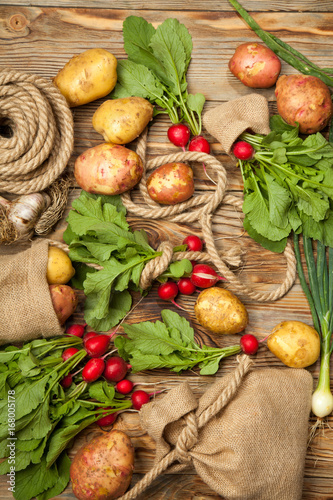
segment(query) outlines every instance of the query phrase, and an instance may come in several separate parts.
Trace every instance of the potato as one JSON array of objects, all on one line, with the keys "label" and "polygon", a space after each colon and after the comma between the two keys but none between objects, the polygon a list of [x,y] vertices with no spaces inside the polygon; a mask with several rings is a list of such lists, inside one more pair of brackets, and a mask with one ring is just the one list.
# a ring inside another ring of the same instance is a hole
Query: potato
[{"label": "potato", "polygon": [[73,277],[75,273],[75,269],[73,268],[72,263],[65,251],[61,249],[54,246],[50,246],[48,252],[48,256],[47,269],[46,276],[48,284],[65,284]]},{"label": "potato", "polygon": [[239,45],[229,62],[229,70],[245,85],[252,88],[268,88],[274,85],[278,77],[281,70],[281,63],[279,59],[273,51],[267,47],[258,43],[246,43]]},{"label": "potato", "polygon": [[297,121],[299,124],[299,129],[301,133],[308,134],[316,133],[324,128],[328,123],[332,115],[333,107],[329,89],[319,78],[312,76],[295,74],[287,76],[283,75],[278,79],[275,92],[277,100],[277,107],[279,115],[289,124],[295,126]]},{"label": "potato", "polygon": [[248,314],[246,308],[238,298],[231,291],[218,287],[212,287],[204,290],[200,293],[195,304],[194,309],[197,321],[205,328],[217,334],[233,334],[238,333],[244,330],[248,323]]},{"label": "potato", "polygon": [[284,321],[275,326],[267,340],[267,345],[271,352],[281,360],[287,366],[295,368],[303,368],[311,365],[318,359],[320,352],[320,337],[316,330],[312,327],[300,321],[291,320],[289,321]]},{"label": "potato", "polygon": [[70,467],[70,475],[74,495],[81,500],[113,500],[123,495],[129,486],[132,477],[134,465],[134,450],[129,438],[124,432],[117,430],[113,430],[93,439],[79,449],[74,458]]},{"label": "potato", "polygon": [[168,163],[170,164],[165,164],[156,169],[149,177],[147,181],[147,188],[149,196],[155,201],[161,204],[168,205],[173,205],[187,200],[193,195],[194,191],[193,171],[189,166],[183,163]]},{"label": "potato", "polygon": [[53,284],[49,286],[52,303],[56,314],[60,324],[63,325],[66,321],[74,312],[78,304],[78,297],[76,292],[70,286],[61,284]]},{"label": "potato", "polygon": [[148,100],[139,97],[129,97],[105,101],[96,111],[93,116],[92,123],[95,130],[103,136],[105,142],[111,142],[117,144],[126,144],[138,137],[152,119],[153,115],[153,107]]},{"label": "potato", "polygon": [[74,175],[79,186],[86,191],[95,194],[113,195],[120,194],[133,188],[141,179],[143,172],[143,164],[141,159],[135,152],[128,149],[123,146],[109,143],[104,143],[87,150],[76,159],[74,169]]},{"label": "potato", "polygon": [[78,55],[72,57],[58,73],[53,82],[59,89],[66,99],[70,107],[76,107],[90,102],[105,96],[111,92],[115,86],[117,81],[117,61],[114,55],[102,48],[90,49]]}]

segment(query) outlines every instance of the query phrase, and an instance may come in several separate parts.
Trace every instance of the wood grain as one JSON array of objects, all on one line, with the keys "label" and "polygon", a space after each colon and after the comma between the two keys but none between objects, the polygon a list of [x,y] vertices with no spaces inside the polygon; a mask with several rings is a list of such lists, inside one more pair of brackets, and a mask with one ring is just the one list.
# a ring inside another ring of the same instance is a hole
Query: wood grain
[{"label": "wood grain", "polygon": [[[125,58],[122,35],[122,21],[131,14],[145,17],[156,26],[168,17],[176,17],[187,26],[193,38],[193,55],[188,74],[190,92],[203,92],[207,98],[205,112],[221,103],[253,92],[231,75],[228,69],[228,62],[236,47],[242,42],[259,40],[237,14],[226,0],[182,0],[153,1],[149,4],[139,0],[119,0],[111,5],[102,0],[47,0],[31,2],[16,0],[14,6],[12,1],[2,1],[0,8],[0,66],[34,73],[51,79],[71,56],[92,47],[103,47],[109,50],[119,59]],[[242,5],[251,12],[262,28],[271,31],[321,66],[333,67],[333,5],[331,1],[243,0]],[[222,251],[237,245],[243,252],[243,264],[236,272],[244,282],[261,290],[273,289],[282,281],[285,270],[284,258],[261,248],[245,234],[242,228],[242,215],[230,207],[221,205],[213,217],[213,227],[218,247]],[[318,433],[308,449],[305,466],[302,500],[333,500],[333,416],[327,422],[330,427]],[[243,298],[249,313],[250,320],[247,331],[263,339],[281,319],[297,319],[310,324],[312,318],[298,279],[291,291],[278,302],[261,304]],[[181,474],[163,474],[138,500],[216,500],[220,497],[207,486],[190,467]],[[128,433],[137,449],[133,485],[153,466],[154,442],[142,431],[137,413],[123,413],[114,426]],[[155,248],[163,239],[170,239],[176,246],[187,235],[194,231],[201,235],[196,224],[191,227],[164,221],[143,220],[131,214],[128,219],[133,228],[147,231],[151,243]],[[68,167],[72,169],[76,157],[86,149],[102,142],[101,136],[94,131],[91,124],[92,115],[103,100],[99,100],[74,110],[75,136],[74,151]],[[199,377],[197,369],[179,376],[164,370],[137,374],[130,377],[135,382],[164,382],[162,386],[169,390],[183,380],[187,380],[199,398],[213,381],[215,377]],[[215,346],[225,346],[238,342],[239,336],[218,336],[204,330],[195,320],[193,312],[194,297],[179,297],[178,301],[187,311],[183,314],[194,325],[197,342]],[[158,116],[149,129],[148,155],[152,157],[179,151],[165,139],[169,121],[166,117]],[[156,321],[167,304],[159,299],[155,284],[142,304],[127,319],[132,324],[144,320]],[[227,169],[230,192],[240,196],[242,191],[241,176],[233,160],[223,152],[219,143],[203,131],[211,144],[213,153]],[[268,366],[283,368],[282,363],[263,345],[255,358],[257,369]],[[200,193],[215,189],[199,164],[194,166],[196,192]],[[81,191],[77,188],[72,191],[65,215],[52,232],[51,238],[60,241],[66,225],[65,220],[72,201]],[[83,443],[102,431],[96,426],[92,426],[78,436],[70,453],[71,458]],[[236,365],[236,359],[228,358],[221,365],[218,377],[230,372]],[[276,113],[274,89],[258,91],[268,99],[271,113]],[[0,477],[0,500],[7,500],[13,497],[7,490],[6,477]],[[73,318],[73,322],[83,322],[84,297],[80,291],[80,305]],[[0,257],[5,253],[16,253],[30,244],[0,247]],[[69,485],[59,499],[75,499]],[[282,62],[282,73],[289,74],[297,72]],[[319,362],[308,369],[317,379]],[[143,203],[140,196],[135,190],[132,197],[139,206]],[[309,428],[316,419],[310,417]],[[208,169],[209,175],[214,178],[215,173]],[[134,293],[134,304],[140,298]]]}]

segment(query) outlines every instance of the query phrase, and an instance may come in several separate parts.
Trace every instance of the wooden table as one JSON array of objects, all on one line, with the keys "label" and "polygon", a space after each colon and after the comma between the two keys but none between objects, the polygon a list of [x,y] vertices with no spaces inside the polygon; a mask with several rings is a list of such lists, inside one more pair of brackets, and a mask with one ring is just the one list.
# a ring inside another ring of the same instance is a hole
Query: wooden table
[{"label": "wooden table", "polygon": [[[249,41],[258,41],[257,37],[240,18],[226,0],[193,0],[189,1],[169,0],[146,2],[135,0],[120,0],[111,3],[100,0],[36,0],[33,6],[25,0],[5,0],[0,7],[0,65],[52,78],[72,56],[90,48],[102,47],[110,51],[119,59],[125,58],[122,36],[122,22],[130,14],[142,16],[156,26],[168,17],[175,17],[187,26],[193,38],[193,55],[188,74],[189,87],[192,93],[203,92],[207,100],[205,111],[219,104],[253,92],[238,81],[228,70],[228,62],[238,44]],[[322,67],[333,67],[333,3],[326,0],[296,0],[292,2],[285,0],[243,0],[243,5],[264,29],[271,31]],[[259,290],[274,289],[283,279],[286,265],[283,256],[263,250],[242,231],[242,214],[223,206],[218,209],[214,218],[214,229],[219,247],[225,250],[237,245],[244,251],[244,262],[237,274],[246,282]],[[249,312],[250,322],[246,331],[263,339],[281,319],[297,319],[311,324],[310,312],[298,280],[289,293],[277,302],[265,304],[244,300]],[[303,500],[327,500],[333,498],[333,433],[330,427],[315,438],[307,453],[305,468]],[[200,480],[192,467],[181,474],[163,474],[139,499],[211,500],[221,498]],[[115,426],[130,434],[136,449],[135,473],[132,484],[136,483],[152,466],[154,455],[154,442],[140,429],[138,414],[126,413],[119,417]],[[100,100],[73,110],[75,126],[75,145],[69,168],[72,169],[75,158],[86,149],[102,142],[101,136],[94,131],[91,122],[93,112],[101,104]],[[129,221],[134,228],[144,228],[148,233],[153,247],[166,238],[177,246],[188,233],[198,232],[198,228],[168,222],[156,222],[130,216]],[[168,390],[183,380],[187,380],[199,397],[213,381],[214,377],[198,377],[196,373],[186,373],[180,376],[162,370],[130,376],[133,380],[141,382],[167,380],[164,385]],[[177,151],[167,140],[166,132],[170,122],[167,118],[158,116],[150,127],[148,154],[156,156]],[[195,321],[193,311],[195,296],[179,298],[179,302],[186,310],[185,316],[190,319],[196,331],[197,341],[212,345],[224,346],[234,342],[234,338],[226,336],[222,338],[203,330]],[[158,298],[156,284],[144,300],[144,306],[134,310],[127,321],[156,320],[165,304]],[[213,153],[227,168],[230,191],[239,195],[242,190],[241,177],[234,163],[222,150],[220,144],[204,132],[212,146]],[[257,366],[283,367],[266,347],[262,347],[256,357]],[[211,190],[213,186],[198,164],[195,168],[196,188],[199,192]],[[71,452],[72,457],[81,444],[101,432],[96,426],[92,426],[78,437]],[[271,112],[276,113],[274,88],[257,91],[268,99]],[[235,358],[228,358],[222,364],[217,376],[223,376],[236,366]],[[61,241],[66,224],[63,217],[51,234],[52,239]],[[7,490],[6,477],[0,477],[0,499],[12,498]],[[26,248],[26,244],[0,248],[0,253],[13,253]],[[297,71],[282,61],[282,74],[291,74]],[[69,485],[64,493],[56,498],[75,498]],[[81,305],[74,317],[74,321],[82,321],[82,294]],[[318,363],[309,369],[316,379],[318,372]],[[70,202],[80,193],[78,188],[71,193]],[[316,421],[312,416],[309,425]],[[142,202],[136,194],[137,203]],[[328,421],[333,424],[332,416]]]}]

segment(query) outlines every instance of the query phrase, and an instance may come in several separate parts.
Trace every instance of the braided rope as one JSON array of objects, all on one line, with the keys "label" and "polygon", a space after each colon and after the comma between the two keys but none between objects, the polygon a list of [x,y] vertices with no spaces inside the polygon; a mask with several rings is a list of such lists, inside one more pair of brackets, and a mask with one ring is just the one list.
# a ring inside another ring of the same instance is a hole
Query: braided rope
[{"label": "braided rope", "polygon": [[205,426],[208,422],[232,400],[239,388],[243,380],[253,365],[253,361],[246,355],[242,355],[237,358],[239,364],[233,373],[233,377],[229,381],[227,386],[213,403],[203,411],[201,415],[197,417],[193,412],[187,414],[185,420],[186,424],[179,436],[175,448],[170,452],[161,460],[128,492],[119,498],[119,500],[133,500],[151,485],[153,481],[177,460],[181,463],[187,464],[191,462],[191,456],[189,452],[198,440],[198,430]]},{"label": "braided rope", "polygon": [[[296,277],[296,261],[292,246],[289,240],[284,251],[287,266],[284,280],[275,290],[266,292],[259,292],[242,283],[226,264],[234,266],[237,258],[235,249],[221,256],[216,247],[211,224],[211,219],[216,209],[222,202],[241,210],[243,202],[242,198],[226,193],[227,187],[227,175],[224,167],[216,158],[208,154],[195,152],[178,153],[154,158],[145,162],[145,158],[147,143],[147,130],[138,139],[137,152],[142,159],[146,169],[139,184],[139,189],[147,207],[140,207],[132,201],[130,191],[121,195],[123,203],[129,212],[144,218],[163,220],[170,220],[174,222],[186,223],[199,221],[206,246],[207,252],[195,257],[189,251],[172,255],[168,249],[170,258],[166,266],[159,265],[159,270],[163,268],[162,272],[166,269],[171,260],[179,260],[183,258],[213,263],[224,277],[229,281],[230,285],[235,291],[260,302],[273,301],[282,297],[292,286]],[[217,176],[217,184],[214,191],[193,197],[186,201],[173,206],[162,207],[151,199],[147,191],[146,178],[146,172],[166,163],[178,162],[179,161],[201,161],[214,170]],[[143,272],[142,283],[146,289],[158,274],[154,273],[157,259],[149,262]],[[167,259],[164,256],[162,262],[166,263]],[[168,248],[164,244],[162,250]],[[238,264],[241,262],[238,254]]]},{"label": "braided rope", "polygon": [[0,113],[2,121],[8,124],[12,132],[12,136],[8,138],[0,136],[0,192],[4,191],[19,194],[27,194],[44,190],[64,171],[73,149],[73,119],[72,114],[65,99],[52,82],[39,76],[4,68],[0,73]]}]

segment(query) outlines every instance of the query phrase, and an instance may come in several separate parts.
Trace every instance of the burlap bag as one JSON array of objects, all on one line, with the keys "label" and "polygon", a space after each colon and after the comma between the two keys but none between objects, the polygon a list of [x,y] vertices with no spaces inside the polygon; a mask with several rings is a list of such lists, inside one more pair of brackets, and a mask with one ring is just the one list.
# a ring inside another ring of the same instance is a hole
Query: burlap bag
[{"label": "burlap bag", "polygon": [[53,307],[46,276],[46,272],[48,256],[48,241],[40,240],[32,245],[30,249],[13,255],[0,255],[0,344],[20,342],[42,337],[49,337],[63,334],[64,332],[58,320]]},{"label": "burlap bag", "polygon": [[239,136],[246,130],[265,135],[270,133],[269,120],[269,111],[267,101],[265,97],[259,94],[250,94],[222,104],[203,114],[203,123],[207,131],[220,142],[224,150],[231,155],[232,146]]},{"label": "burlap bag", "polygon": [[249,371],[252,363],[249,357],[244,355],[235,371],[215,382],[198,401],[187,383],[179,385],[160,400],[144,405],[140,413],[142,426],[156,442],[155,466],[134,488],[120,499],[127,500],[134,498],[151,484],[153,480],[175,461],[181,462],[167,470],[174,472],[182,470],[191,462],[200,476],[211,488],[227,500],[301,500],[303,475],[308,432],[308,421],[311,407],[312,375],[303,369],[257,369]]}]

